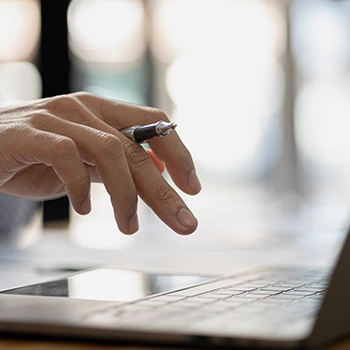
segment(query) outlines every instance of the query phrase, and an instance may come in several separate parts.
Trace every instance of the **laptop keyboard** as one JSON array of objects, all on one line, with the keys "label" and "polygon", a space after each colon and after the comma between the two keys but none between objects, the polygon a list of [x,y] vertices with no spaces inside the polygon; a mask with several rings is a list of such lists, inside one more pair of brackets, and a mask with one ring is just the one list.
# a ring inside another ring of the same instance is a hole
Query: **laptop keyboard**
[{"label": "laptop keyboard", "polygon": [[300,272],[283,270],[283,271],[264,272],[256,274],[233,277],[227,277],[192,287],[108,308],[89,314],[86,321],[107,324],[120,328],[134,327],[159,330],[179,329],[191,332],[205,332],[217,329],[227,332],[238,327],[243,332],[254,324],[264,325],[264,330],[304,320],[308,322],[315,318],[325,294],[329,283],[329,275],[319,271]]}]

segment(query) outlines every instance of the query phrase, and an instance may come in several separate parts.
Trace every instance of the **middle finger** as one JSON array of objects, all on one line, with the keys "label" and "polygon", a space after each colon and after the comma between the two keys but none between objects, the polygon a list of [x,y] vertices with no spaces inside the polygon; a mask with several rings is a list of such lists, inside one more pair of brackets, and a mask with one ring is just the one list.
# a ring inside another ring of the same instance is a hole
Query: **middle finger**
[{"label": "middle finger", "polygon": [[[137,195],[135,186],[124,151],[123,145],[116,135],[112,133],[71,122],[48,114],[43,118],[48,120],[45,122],[35,126],[43,130],[48,131],[71,138],[77,146],[84,160],[88,163],[93,162],[96,166],[96,171],[99,177],[103,182],[108,193],[109,193],[114,210],[114,214],[120,231],[127,234],[132,234],[138,230],[137,206]],[[102,122],[101,129],[106,129]]]}]

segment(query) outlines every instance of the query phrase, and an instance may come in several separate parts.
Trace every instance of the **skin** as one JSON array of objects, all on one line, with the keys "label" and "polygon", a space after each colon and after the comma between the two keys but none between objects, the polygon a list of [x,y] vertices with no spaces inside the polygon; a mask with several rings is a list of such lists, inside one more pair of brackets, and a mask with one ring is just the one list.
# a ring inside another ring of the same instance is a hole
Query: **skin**
[{"label": "skin", "polygon": [[162,221],[179,234],[190,234],[196,230],[198,222],[176,191],[169,185],[161,174],[164,164],[177,187],[189,195],[196,195],[201,188],[190,153],[174,130],[167,137],[150,140],[151,151],[146,151],[143,147],[127,138],[118,131],[132,125],[143,125],[162,120],[169,121],[165,113],[158,109],[146,107],[105,99],[89,93],[82,92],[72,94],[37,100],[25,104],[2,108],[0,112],[0,191],[20,197],[41,200],[54,199],[67,194],[75,211],[82,215],[88,214],[91,210],[90,187],[91,182],[103,182],[110,196],[117,224],[120,230],[126,234],[134,234],[139,228],[137,209],[138,196],[149,205]]}]

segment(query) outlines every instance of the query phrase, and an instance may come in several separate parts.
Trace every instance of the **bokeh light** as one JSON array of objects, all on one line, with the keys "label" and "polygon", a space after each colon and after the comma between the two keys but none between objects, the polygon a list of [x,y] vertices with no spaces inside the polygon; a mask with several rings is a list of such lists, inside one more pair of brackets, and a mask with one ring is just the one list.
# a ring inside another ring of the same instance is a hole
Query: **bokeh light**
[{"label": "bokeh light", "polygon": [[296,114],[295,118],[297,143],[302,154],[311,160],[320,164],[331,166],[340,166],[350,168],[350,140],[349,136],[350,122],[349,111],[350,113],[350,81],[342,80],[344,81],[326,82],[316,82],[305,85],[301,90],[298,96],[296,104]]},{"label": "bokeh light", "polygon": [[89,62],[94,62],[127,63],[134,62],[141,58],[146,48],[145,25],[145,13],[143,4],[141,0],[73,0],[70,5],[68,11],[69,44],[72,51],[77,57]]},{"label": "bokeh light", "polygon": [[184,1],[164,0],[152,1],[151,14],[151,50],[155,57],[162,62],[170,63],[178,56],[185,52],[199,48],[205,48],[212,52],[222,48],[237,55],[249,56],[253,54],[258,54],[260,59],[272,53],[281,54],[284,49],[284,27],[279,8],[273,1],[270,3],[259,1],[235,0],[188,0]]},{"label": "bokeh light", "polygon": [[[265,147],[262,143],[272,124],[278,123],[276,117],[282,107],[284,91],[284,75],[282,66],[280,61],[285,49],[285,28],[282,9],[274,2],[230,0],[197,0],[181,1],[164,0],[151,2],[151,40],[150,47],[157,65],[164,66],[166,91],[174,107],[170,114],[179,123],[182,137],[194,155],[195,160],[221,172],[226,170],[231,173],[244,171],[253,172],[258,168],[257,164],[265,162],[268,157],[272,157],[277,154],[261,155],[260,149]],[[196,135],[200,135],[209,141],[200,142]]]},{"label": "bokeh light", "polygon": [[30,62],[11,62],[0,64],[0,105],[6,105],[21,101],[26,101],[40,98],[42,94],[42,83],[40,74],[35,65]]},{"label": "bokeh light", "polygon": [[39,42],[41,22],[40,6],[38,0],[2,0],[0,3],[0,61],[10,61],[31,60],[35,54]]}]

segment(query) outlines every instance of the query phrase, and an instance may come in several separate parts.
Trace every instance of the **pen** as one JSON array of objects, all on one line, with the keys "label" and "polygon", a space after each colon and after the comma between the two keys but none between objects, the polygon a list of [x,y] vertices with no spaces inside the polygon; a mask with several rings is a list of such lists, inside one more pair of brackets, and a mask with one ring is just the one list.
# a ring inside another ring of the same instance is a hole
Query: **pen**
[{"label": "pen", "polygon": [[132,140],[136,142],[141,143],[145,142],[150,139],[157,137],[162,137],[167,135],[172,130],[176,128],[177,124],[173,122],[159,121],[158,122],[142,126],[138,125],[134,126],[124,129],[120,130],[120,132]]}]

